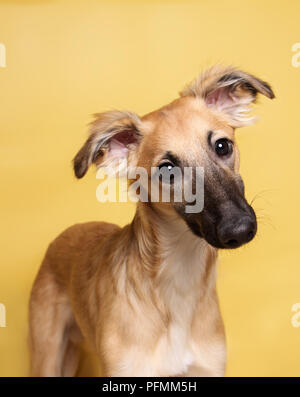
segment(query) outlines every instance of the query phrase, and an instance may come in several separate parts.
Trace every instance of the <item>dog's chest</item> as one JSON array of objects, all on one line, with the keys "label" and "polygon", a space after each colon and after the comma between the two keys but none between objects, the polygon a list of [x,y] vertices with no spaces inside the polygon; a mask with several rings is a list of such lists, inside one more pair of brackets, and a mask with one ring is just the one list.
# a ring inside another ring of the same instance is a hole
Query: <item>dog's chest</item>
[{"label": "dog's chest", "polygon": [[[168,309],[170,313],[170,321],[167,326],[160,329],[159,336],[154,338],[156,331],[151,320],[151,313],[146,310],[140,318],[142,329],[138,330],[138,339],[145,340],[145,346],[139,346],[132,347],[126,356],[125,361],[132,369],[132,373],[139,374],[139,376],[172,376],[184,374],[195,361],[195,356],[192,347],[192,321],[195,314],[195,292],[192,291],[188,292],[184,285],[184,291],[176,285],[166,284],[164,291],[162,293],[164,301],[166,301]],[[182,280],[183,285],[185,280]]]},{"label": "dog's chest", "polygon": [[[144,340],[143,344],[139,344],[126,349],[126,353],[120,363],[120,373],[133,373],[139,376],[173,376],[186,374],[189,367],[197,363],[197,352],[192,336],[192,326],[202,289],[202,278],[205,267],[203,252],[204,248],[199,240],[194,240],[193,236],[188,235],[189,239],[182,239],[169,253],[161,267],[160,280],[156,291],[157,300],[161,302],[166,311],[170,314],[170,320],[166,326],[161,324],[149,306],[141,310],[138,302],[135,302],[141,326],[134,330],[139,341]],[[154,336],[159,328],[158,336]]]},{"label": "dog's chest", "polygon": [[179,375],[184,373],[188,370],[189,366],[193,364],[194,360],[193,353],[189,344],[189,332],[182,324],[171,324],[166,334],[160,338],[152,354],[152,359],[156,367],[156,369],[162,376]]},{"label": "dog's chest", "polygon": [[195,314],[195,307],[200,295],[201,274],[204,268],[203,255],[199,255],[199,250],[203,251],[202,245],[197,238],[196,243],[192,240],[182,239],[176,247],[170,253],[163,264],[162,269],[162,282],[160,286],[160,296],[169,310],[171,316],[171,320],[166,330],[157,341],[151,353],[151,362],[153,365],[153,369],[158,376],[168,376],[184,374],[188,369],[196,360],[192,347],[192,339],[191,335],[193,318]]},{"label": "dog's chest", "polygon": [[189,339],[185,328],[178,324],[171,324],[168,328],[156,341],[152,346],[133,346],[126,350],[125,354],[119,363],[120,367],[119,368],[118,374],[132,373],[136,376],[173,376],[183,374],[188,370],[189,366],[193,364],[194,360],[193,352],[189,344]]}]

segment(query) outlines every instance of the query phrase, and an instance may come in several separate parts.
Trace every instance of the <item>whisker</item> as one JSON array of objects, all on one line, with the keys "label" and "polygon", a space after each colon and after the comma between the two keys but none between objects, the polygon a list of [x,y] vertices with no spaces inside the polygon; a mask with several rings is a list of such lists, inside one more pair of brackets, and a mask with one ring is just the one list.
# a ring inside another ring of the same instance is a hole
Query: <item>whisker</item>
[{"label": "whisker", "polygon": [[[258,208],[254,205],[254,207],[256,214],[257,220],[260,225],[269,226],[271,226],[273,230],[276,230],[276,228],[272,221],[272,217],[266,213],[265,208]],[[259,192],[255,195],[251,201],[251,207],[253,204],[257,204],[259,199],[260,200],[264,200],[264,201],[268,206],[272,205],[270,201],[266,199],[265,195],[271,193],[273,194],[275,191],[275,189],[266,189]]]},{"label": "whisker", "polygon": [[266,189],[264,190],[263,190],[257,193],[250,202],[250,206],[251,205],[256,201],[259,199],[263,199],[264,200],[269,204],[272,204],[266,199],[267,198],[262,196],[265,195],[269,193],[273,193],[277,190],[273,189]]}]

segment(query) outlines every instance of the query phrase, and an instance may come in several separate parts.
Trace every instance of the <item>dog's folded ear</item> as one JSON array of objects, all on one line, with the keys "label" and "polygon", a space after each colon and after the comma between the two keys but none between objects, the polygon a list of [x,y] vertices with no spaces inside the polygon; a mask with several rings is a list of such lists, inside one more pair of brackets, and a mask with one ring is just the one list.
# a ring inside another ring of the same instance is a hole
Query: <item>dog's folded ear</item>
[{"label": "dog's folded ear", "polygon": [[250,109],[249,105],[255,101],[258,93],[262,94],[271,99],[273,99],[275,96],[269,84],[251,75],[231,67],[226,68],[219,66],[214,66],[202,74],[184,89],[180,94],[182,96],[192,96],[202,98],[208,107],[214,110],[225,114],[229,122],[234,128],[250,124],[256,119],[253,117],[249,117],[248,113]]},{"label": "dog's folded ear", "polygon": [[74,158],[73,162],[75,174],[77,178],[82,178],[86,173],[90,165],[94,163],[98,166],[111,166],[118,161],[126,159],[131,156],[134,156],[134,150],[137,146],[141,138],[141,130],[140,128],[142,123],[138,115],[130,112],[113,111],[94,115],[97,118],[91,123],[90,136]]}]

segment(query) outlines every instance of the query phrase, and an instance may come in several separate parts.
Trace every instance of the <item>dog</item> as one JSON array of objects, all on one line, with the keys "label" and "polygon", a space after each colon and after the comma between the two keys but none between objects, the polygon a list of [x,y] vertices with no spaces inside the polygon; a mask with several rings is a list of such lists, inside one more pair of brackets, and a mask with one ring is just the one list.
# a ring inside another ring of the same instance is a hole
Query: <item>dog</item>
[{"label": "dog", "polygon": [[186,202],[139,201],[133,221],[123,228],[103,222],[77,224],[67,229],[50,244],[32,289],[30,304],[30,335],[31,369],[33,376],[75,376],[78,368],[80,343],[85,340],[100,359],[104,376],[224,376],[226,364],[226,349],[224,328],[216,292],[216,262],[218,249],[233,249],[247,243],[254,238],[257,228],[255,212],[245,199],[243,182],[239,174],[239,154],[234,135],[235,129],[254,122],[254,118],[249,116],[250,105],[259,93],[273,99],[274,94],[269,84],[238,69],[218,65],[209,69],[184,88],[179,97],[169,104],[142,117],[130,112],[115,111],[98,114],[91,126],[89,137],[73,160],[76,178],[82,178],[93,162],[97,167],[114,166],[115,160],[126,159],[129,167],[142,167],[150,173],[151,167],[202,167],[204,171],[204,204],[202,212],[190,213],[185,212]]}]

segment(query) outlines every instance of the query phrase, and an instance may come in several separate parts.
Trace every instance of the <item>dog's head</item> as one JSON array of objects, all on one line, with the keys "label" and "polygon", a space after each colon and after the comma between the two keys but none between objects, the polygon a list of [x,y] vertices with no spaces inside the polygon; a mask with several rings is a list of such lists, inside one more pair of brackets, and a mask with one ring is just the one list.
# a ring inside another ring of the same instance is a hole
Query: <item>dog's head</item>
[{"label": "dog's head", "polygon": [[[189,85],[180,93],[180,97],[171,103],[141,118],[134,113],[110,112],[97,115],[96,121],[92,123],[90,136],[74,159],[74,170],[78,178],[83,177],[91,163],[101,166],[113,166],[117,160],[126,159],[129,167],[142,167],[147,170],[149,177],[153,176],[151,167],[171,174],[176,169],[182,170],[183,176],[185,167],[202,167],[204,171],[204,204],[201,212],[189,213],[185,210],[188,204],[185,200],[165,202],[151,202],[152,206],[166,213],[171,211],[183,218],[192,231],[217,248],[235,248],[252,240],[256,233],[257,226],[255,213],[245,199],[243,182],[239,174],[239,154],[234,135],[236,128],[252,123],[254,119],[248,115],[250,105],[260,93],[270,98],[274,98],[274,93],[269,85],[253,76],[232,68],[215,67],[210,69]],[[170,189],[175,189],[176,179],[169,177]],[[195,185],[195,177],[191,179],[191,184]]]}]

